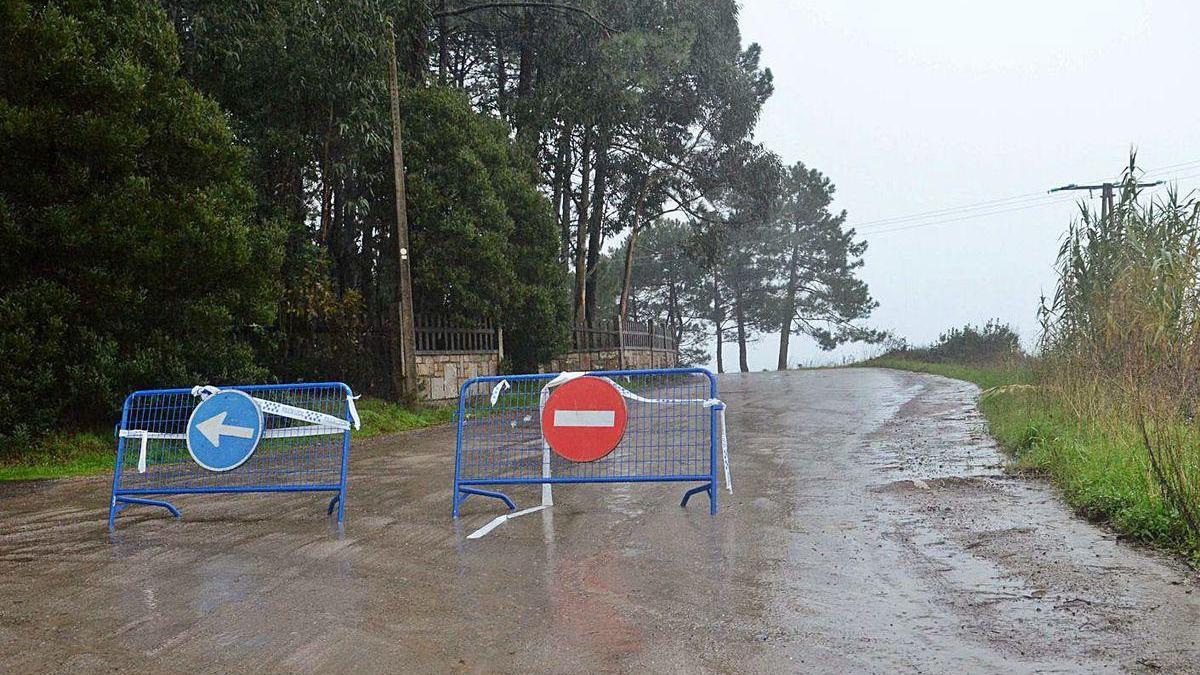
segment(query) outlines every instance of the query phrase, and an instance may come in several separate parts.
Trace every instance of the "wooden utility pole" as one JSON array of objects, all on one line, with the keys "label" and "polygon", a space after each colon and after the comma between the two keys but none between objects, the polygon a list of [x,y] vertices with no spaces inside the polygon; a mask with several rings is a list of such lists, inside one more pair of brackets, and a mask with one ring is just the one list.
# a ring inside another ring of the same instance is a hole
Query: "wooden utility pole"
[{"label": "wooden utility pole", "polygon": [[399,87],[394,28],[389,23],[388,46],[389,91],[392,129],[392,148],[395,188],[396,223],[393,238],[396,246],[397,282],[396,296],[392,306],[392,393],[398,398],[416,394],[415,334],[406,204],[405,174],[402,144],[402,133],[399,103]]},{"label": "wooden utility pole", "polygon": [[[1080,185],[1074,183],[1051,189],[1047,192],[1052,193],[1063,191],[1087,190],[1090,196],[1094,190],[1100,190],[1102,199],[1101,218],[1102,222],[1107,221],[1114,208],[1115,183],[1111,182],[1105,182],[1100,184]],[[1139,182],[1133,185],[1137,188],[1152,187],[1162,185],[1163,181]]]}]

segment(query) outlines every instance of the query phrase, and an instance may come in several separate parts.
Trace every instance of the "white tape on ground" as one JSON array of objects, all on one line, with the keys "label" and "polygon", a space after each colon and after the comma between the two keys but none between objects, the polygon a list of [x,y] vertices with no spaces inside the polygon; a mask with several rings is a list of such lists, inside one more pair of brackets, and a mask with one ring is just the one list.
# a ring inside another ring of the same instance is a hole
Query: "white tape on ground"
[{"label": "white tape on ground", "polygon": [[547,505],[540,505],[511,513],[502,515],[495,518],[479,529],[467,536],[468,539],[478,539],[486,535],[505,522],[514,518],[540,511],[547,508]]}]

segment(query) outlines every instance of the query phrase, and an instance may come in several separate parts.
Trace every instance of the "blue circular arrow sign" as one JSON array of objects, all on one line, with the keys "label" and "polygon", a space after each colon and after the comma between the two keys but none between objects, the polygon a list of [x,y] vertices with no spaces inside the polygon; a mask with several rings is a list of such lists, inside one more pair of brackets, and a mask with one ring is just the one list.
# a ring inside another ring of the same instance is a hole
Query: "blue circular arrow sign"
[{"label": "blue circular arrow sign", "polygon": [[193,411],[187,425],[186,440],[189,452],[196,463],[211,471],[222,472],[235,469],[249,459],[261,439],[264,424],[262,413],[255,401],[246,393],[236,390],[225,390],[205,398]]}]

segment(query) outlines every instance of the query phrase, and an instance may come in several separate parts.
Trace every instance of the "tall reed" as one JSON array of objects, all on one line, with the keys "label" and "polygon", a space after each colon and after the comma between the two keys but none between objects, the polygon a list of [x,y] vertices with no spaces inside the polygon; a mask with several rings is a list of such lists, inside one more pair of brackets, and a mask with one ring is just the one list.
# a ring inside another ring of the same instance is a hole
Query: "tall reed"
[{"label": "tall reed", "polygon": [[1080,220],[1071,226],[1058,255],[1059,283],[1053,300],[1041,308],[1044,380],[1066,409],[1082,421],[1102,425],[1135,425],[1144,447],[1151,480],[1163,500],[1178,513],[1194,537],[1200,537],[1200,434],[1195,413],[1200,402],[1200,202],[1192,195],[1182,196],[1172,187],[1163,198],[1146,198],[1139,189],[1135,160],[1132,156],[1119,188],[1119,197],[1110,214],[1103,216],[1083,205]]}]

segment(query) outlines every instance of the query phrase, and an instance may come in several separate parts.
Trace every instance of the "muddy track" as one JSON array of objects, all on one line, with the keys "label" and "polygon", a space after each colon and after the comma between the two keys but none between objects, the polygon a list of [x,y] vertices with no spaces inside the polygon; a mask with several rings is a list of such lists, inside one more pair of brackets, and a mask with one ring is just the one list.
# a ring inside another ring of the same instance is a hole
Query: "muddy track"
[{"label": "muddy track", "polygon": [[[454,433],[445,427],[355,445],[346,526],[341,533],[323,518],[323,501],[299,495],[179,499],[185,517],[176,522],[151,509],[123,512],[114,535],[104,525],[108,485],[105,478],[0,485],[0,672],[127,670],[193,672],[329,671],[676,672],[1200,672],[1200,584],[1179,562],[1135,547],[1072,515],[1052,488],[1041,481],[1010,477],[974,406],[975,387],[937,377],[869,368],[723,376],[723,397],[728,403],[736,495],[722,494],[722,512],[712,519],[702,503],[680,510],[677,486],[562,486],[552,510],[511,521],[479,541],[464,536],[499,513],[487,500],[469,500],[457,524],[449,518]],[[536,503],[536,489],[514,492],[520,507]]]}]

